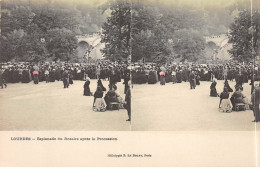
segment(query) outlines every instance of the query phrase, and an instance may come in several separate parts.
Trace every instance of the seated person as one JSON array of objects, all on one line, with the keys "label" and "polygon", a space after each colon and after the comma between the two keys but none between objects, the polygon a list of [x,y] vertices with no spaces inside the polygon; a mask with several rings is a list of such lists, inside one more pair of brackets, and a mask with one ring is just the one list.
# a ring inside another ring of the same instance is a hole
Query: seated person
[{"label": "seated person", "polygon": [[108,110],[109,108],[109,106],[111,102],[118,102],[116,92],[115,94],[115,90],[116,86],[114,84],[106,94],[104,98],[105,101],[107,106],[106,106]]},{"label": "seated person", "polygon": [[236,90],[233,94],[230,100],[231,100],[231,102],[233,106],[233,110],[235,110],[235,105],[239,103],[247,104],[248,102],[248,101],[242,92],[243,91],[243,87],[239,86],[236,88]]},{"label": "seated person", "polygon": [[106,91],[106,89],[103,85],[101,80],[100,77],[97,83],[97,86],[100,86],[102,90],[102,91]]},{"label": "seated person", "polygon": [[224,84],[224,88],[225,86],[228,90],[228,92],[233,92],[233,90],[230,86],[227,80],[225,80]]},{"label": "seated person", "polygon": [[228,101],[229,95],[228,88],[226,87],[224,87],[224,91],[220,94],[220,101],[219,106],[220,110],[223,110],[223,112],[231,112],[232,110],[232,105],[230,101],[229,99]]},{"label": "seated person", "polygon": [[103,92],[101,87],[99,86],[98,85],[96,92],[94,94],[94,99],[93,110],[96,111],[102,111],[102,112],[106,110],[106,105],[103,98]]}]

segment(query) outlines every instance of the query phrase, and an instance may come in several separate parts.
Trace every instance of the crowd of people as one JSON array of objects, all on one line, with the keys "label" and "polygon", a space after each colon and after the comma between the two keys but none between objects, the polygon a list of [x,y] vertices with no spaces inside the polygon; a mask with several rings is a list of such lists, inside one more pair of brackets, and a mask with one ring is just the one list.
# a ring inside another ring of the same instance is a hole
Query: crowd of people
[{"label": "crowd of people", "polygon": [[[7,83],[28,83],[32,81],[36,84],[40,82],[48,82],[63,81],[64,88],[69,88],[69,86],[73,84],[73,80],[80,80],[85,81],[83,95],[86,96],[94,96],[93,109],[95,111],[104,111],[110,109],[110,103],[114,102],[118,103],[118,108],[124,108],[128,109],[129,119],[127,120],[131,120],[131,98],[130,100],[131,95],[129,86],[130,76],[130,71],[128,66],[123,64],[100,63],[95,65],[68,64],[58,64],[52,63],[38,64],[25,63],[21,64],[5,64],[1,66],[0,77],[0,87],[5,88],[7,87]],[[255,98],[250,101],[243,93],[243,84],[252,81],[253,74],[256,81],[260,81],[260,69],[257,65],[247,64],[230,63],[209,65],[203,64],[185,63],[187,64],[167,64],[161,65],[153,64],[145,65],[139,64],[131,66],[132,82],[135,84],[142,84],[146,83],[151,84],[155,84],[159,81],[162,86],[169,82],[174,83],[190,82],[190,89],[195,89],[200,83],[200,81],[211,81],[210,92],[210,96],[215,97],[220,97],[219,108],[225,112],[230,112],[236,110],[236,105],[243,104],[241,108],[254,110],[254,115],[256,115],[256,121],[259,121],[259,112],[254,108],[252,103],[258,101],[256,92],[259,87],[254,87],[253,83],[251,91],[253,97]],[[126,95],[124,100],[117,90],[117,83],[121,81],[122,78],[124,80],[123,84],[125,85],[124,92]],[[225,80],[223,90],[220,95],[216,90],[217,80]],[[95,93],[91,92],[90,87],[91,79],[97,79],[97,87]],[[234,90],[230,87],[228,81],[235,81],[236,83]],[[102,85],[102,80],[109,80],[109,85],[107,88]]]},{"label": "crowd of people", "polygon": [[[49,83],[57,81],[63,81],[64,88],[69,88],[69,86],[73,84],[73,80],[80,80],[85,81],[83,88],[83,96],[94,96],[93,109],[95,111],[103,111],[117,109],[126,109],[130,118],[126,121],[131,121],[131,94],[129,86],[130,74],[130,70],[128,69],[126,64],[104,63],[100,63],[93,65],[66,63],[59,64],[55,63],[44,63],[40,64],[28,63],[5,63],[1,65],[0,76],[0,87],[5,88],[7,87],[7,83],[30,83],[32,80],[36,85],[40,82]],[[117,83],[121,81],[123,79],[125,98],[124,100],[117,90]],[[97,79],[97,87],[95,93],[91,92],[90,87],[91,79]],[[102,83],[102,80],[109,80],[109,85],[106,89]],[[117,108],[109,107],[112,102],[118,103]],[[104,94],[107,90],[107,92],[104,96]]]},{"label": "crowd of people", "polygon": [[109,78],[112,73],[112,69],[116,75],[118,80],[125,75],[128,70],[126,64],[117,64],[117,65],[109,63],[100,63],[93,65],[80,64],[68,63],[63,64],[49,63],[36,64],[30,63],[25,63],[21,64],[17,63],[6,63],[1,65],[1,79],[8,83],[28,83],[34,80],[36,84],[40,82],[46,81],[46,83],[58,81],[62,80],[62,75],[66,70],[69,77],[74,80],[85,80],[87,74],[90,79],[96,79],[100,78],[105,80]]},{"label": "crowd of people", "polygon": [[[160,81],[161,85],[169,82],[176,83],[180,83],[189,81],[193,80],[195,84],[192,87],[200,84],[200,81],[212,81],[214,77],[218,80],[222,80],[226,79],[232,81],[239,76],[243,77],[244,81],[248,81],[252,76],[252,65],[250,64],[247,65],[231,63],[206,65],[207,64],[195,64],[188,63],[186,64],[173,64],[157,65],[153,64],[147,65],[138,65],[133,67],[132,71],[133,79],[133,83],[138,84],[143,84],[147,83],[150,84],[154,84]],[[259,81],[260,79],[260,66],[258,69],[256,66],[257,71],[255,73]]]},{"label": "crowd of people", "polygon": [[[210,65],[202,64],[186,63],[188,64],[170,64],[158,65],[154,64],[146,65],[137,65],[133,67],[132,74],[133,78],[133,83],[138,84],[155,84],[160,81],[160,85],[165,85],[165,83],[176,83],[189,82],[190,86],[190,89],[195,89],[199,84],[200,86],[200,81],[208,81],[212,82],[210,86],[210,91],[209,95],[212,97],[220,97],[219,107],[221,111],[228,112],[252,109],[254,112],[256,122],[260,121],[259,110],[254,107],[260,103],[256,104],[260,99],[258,98],[259,94],[256,93],[259,87],[252,82],[254,76],[254,81],[260,81],[260,68],[256,64],[254,67],[252,63],[245,64],[237,63],[213,64]],[[244,83],[249,83],[249,80],[251,80],[250,84],[251,86],[252,99],[251,100],[243,94],[243,87]],[[216,84],[217,86],[217,80],[224,80],[223,91],[221,94],[217,93]],[[234,93],[229,84],[229,81],[235,81]]]}]

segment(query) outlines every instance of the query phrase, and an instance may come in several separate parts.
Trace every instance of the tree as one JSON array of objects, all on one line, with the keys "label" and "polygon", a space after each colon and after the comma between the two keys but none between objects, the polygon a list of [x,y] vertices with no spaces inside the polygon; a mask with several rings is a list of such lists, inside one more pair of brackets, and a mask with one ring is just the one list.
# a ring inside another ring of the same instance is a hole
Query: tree
[{"label": "tree", "polygon": [[10,10],[6,9],[4,9],[2,13],[1,28],[1,33],[2,35],[6,35],[12,31],[21,29],[22,30],[26,31],[28,27],[28,25],[30,25],[35,14],[32,11],[29,7],[23,6],[16,6]]},{"label": "tree", "polygon": [[59,59],[67,61],[69,61],[71,57],[73,57],[75,50],[77,47],[77,40],[75,37],[75,36],[72,31],[69,30],[64,28],[60,29],[59,28],[55,28],[55,29],[50,30],[47,32],[46,41],[46,45],[47,49],[51,56],[49,57],[53,57],[55,61]]},{"label": "tree", "polygon": [[176,31],[172,40],[172,47],[177,58],[181,58],[182,61],[186,60],[195,61],[201,56],[203,56],[203,51],[205,47],[205,41],[198,31],[191,29],[181,29],[183,30]]},{"label": "tree", "polygon": [[23,30],[19,29],[20,30],[15,30],[7,34],[8,35],[1,36],[0,41],[1,44],[0,45],[1,61],[10,61],[10,60],[19,58],[21,56],[22,48],[22,42],[25,35],[26,37],[26,33]]},{"label": "tree", "polygon": [[[247,10],[244,10],[239,13],[239,15],[231,25],[230,27],[229,42],[233,44],[233,46],[231,50],[228,51],[232,54],[233,59],[240,61],[252,61],[253,57],[253,51],[259,52],[259,48],[260,30],[260,13],[256,11],[254,13],[253,11],[252,22],[252,28],[251,25],[251,12]],[[253,35],[253,47],[252,44],[252,33]]]},{"label": "tree", "polygon": [[137,61],[143,58],[147,61],[160,62],[166,62],[165,57],[169,55],[169,50],[167,46],[168,40],[167,29],[161,22],[160,24],[161,15],[155,6],[149,6],[137,2],[133,4],[132,15],[132,30],[131,34],[132,42],[132,61],[136,62]]},{"label": "tree", "polygon": [[125,1],[116,0],[110,1],[110,6],[111,16],[107,18],[107,20],[103,25],[103,32],[102,41],[100,41],[105,43],[105,47],[102,51],[107,59],[114,61],[126,60],[130,53],[130,42],[131,20],[131,7],[129,2]]}]

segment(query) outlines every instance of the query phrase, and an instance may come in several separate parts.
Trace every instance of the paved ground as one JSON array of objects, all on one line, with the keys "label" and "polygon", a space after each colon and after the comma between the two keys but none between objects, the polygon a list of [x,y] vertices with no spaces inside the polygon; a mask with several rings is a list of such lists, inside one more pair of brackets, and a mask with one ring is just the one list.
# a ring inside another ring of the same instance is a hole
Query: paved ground
[{"label": "paved ground", "polygon": [[[61,82],[47,83],[43,82],[36,85],[32,83],[26,84],[19,83],[17,84],[8,84],[7,89],[0,89],[0,130],[94,130],[121,131],[130,130],[130,123],[125,121],[128,119],[127,112],[125,109],[117,111],[96,112],[92,111],[93,97],[87,96],[83,96],[83,89],[84,81],[74,81],[74,84],[67,89],[63,89],[63,83]],[[97,80],[91,80],[90,88],[93,93],[96,90]],[[118,89],[120,93],[124,97],[123,89],[124,87],[122,83],[118,83]],[[108,81],[104,81],[103,83],[106,88],[108,85]]]},{"label": "paved ground", "polygon": [[[201,82],[201,85],[194,90],[189,90],[189,83],[184,82],[180,84],[176,84],[168,83],[164,86],[162,86],[158,83],[154,85],[144,84],[146,85],[134,85],[132,92],[132,111],[133,115],[132,122],[132,130],[142,130],[146,131],[150,130],[176,131],[216,131],[220,130],[227,131],[246,131],[255,129],[255,123],[250,122],[254,120],[253,113],[251,110],[239,112],[225,113],[218,111],[219,98],[209,97],[211,82]],[[251,100],[250,92],[251,86],[248,84],[244,84],[244,94],[248,96]],[[223,91],[224,81],[217,81],[217,92],[219,93]],[[234,89],[235,82],[230,82],[230,86]],[[256,128],[260,129],[260,123],[258,123]]]}]

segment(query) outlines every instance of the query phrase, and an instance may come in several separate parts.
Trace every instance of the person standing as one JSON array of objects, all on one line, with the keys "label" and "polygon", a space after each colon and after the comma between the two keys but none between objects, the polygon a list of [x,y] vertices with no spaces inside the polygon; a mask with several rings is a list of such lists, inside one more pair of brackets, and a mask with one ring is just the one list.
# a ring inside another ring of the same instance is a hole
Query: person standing
[{"label": "person standing", "polygon": [[89,85],[90,85],[90,77],[89,79],[88,75],[86,75],[87,77],[86,76],[86,81],[83,87],[84,87],[84,91],[83,95],[86,96],[91,96],[91,93]]},{"label": "person standing", "polygon": [[45,77],[46,83],[49,83],[49,71],[50,70],[46,69],[44,75],[45,73]]},{"label": "person standing", "polygon": [[129,73],[125,73],[127,74],[125,75],[123,84],[125,85],[124,90],[124,94],[126,94],[128,86],[128,83],[130,79],[130,74]]},{"label": "person standing", "polygon": [[193,70],[192,70],[189,76],[190,84],[190,89],[195,89],[195,83],[196,85],[195,80],[195,75]]},{"label": "person standing", "polygon": [[96,70],[96,78],[99,79],[100,78],[101,70],[99,65]]},{"label": "person standing", "polygon": [[39,77],[38,76],[39,74],[37,70],[34,70],[33,72],[34,84],[38,84],[39,82]]},{"label": "person standing", "polygon": [[210,96],[213,97],[218,97],[219,96],[217,92],[216,87],[217,84],[216,79],[213,79],[213,82],[211,83],[210,90]]},{"label": "person standing", "polygon": [[223,74],[224,80],[227,80],[228,74],[228,68],[226,66],[223,71]]},{"label": "person standing", "polygon": [[253,111],[255,119],[253,122],[259,122],[260,120],[259,103],[260,105],[260,89],[259,85],[256,85],[256,86],[252,94],[251,99],[253,106]]},{"label": "person standing", "polygon": [[131,121],[131,92],[130,87],[128,84],[125,98],[126,106],[126,108],[128,115],[129,118],[125,121]]},{"label": "person standing", "polygon": [[3,70],[1,68],[0,73],[0,85],[3,90],[3,86],[4,84],[6,89],[7,86],[5,82],[5,80],[3,76]]},{"label": "person standing", "polygon": [[63,82],[64,86],[64,88],[68,88],[69,86],[69,75],[67,70],[65,70],[62,75]]},{"label": "person standing", "polygon": [[172,74],[172,79],[174,85],[177,81],[176,78],[176,72],[177,71],[173,70],[171,76]]},{"label": "person standing", "polygon": [[110,74],[109,83],[109,89],[113,89],[112,88],[116,83],[116,77],[115,72],[113,69],[111,76]]}]

